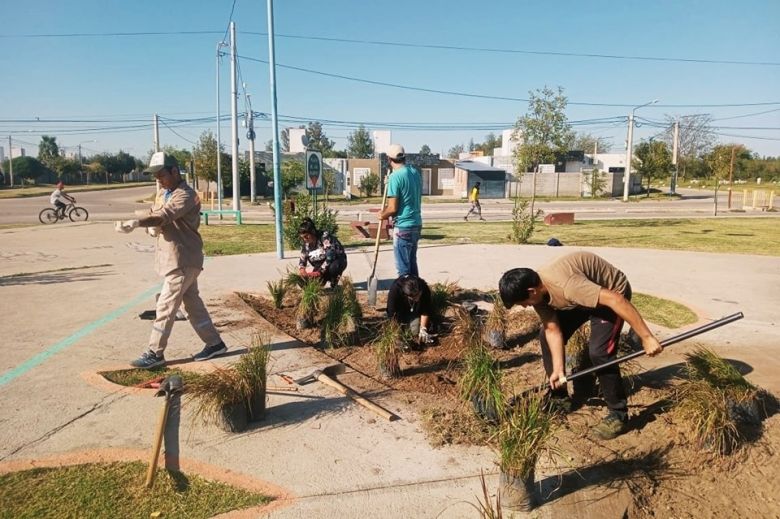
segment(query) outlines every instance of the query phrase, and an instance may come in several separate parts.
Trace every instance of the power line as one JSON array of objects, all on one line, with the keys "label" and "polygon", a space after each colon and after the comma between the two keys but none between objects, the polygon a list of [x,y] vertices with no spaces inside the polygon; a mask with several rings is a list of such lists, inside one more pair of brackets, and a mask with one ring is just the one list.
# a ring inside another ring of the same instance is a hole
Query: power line
[{"label": "power line", "polygon": [[[487,53],[533,55],[598,59],[674,62],[704,64],[720,64],[748,66],[780,66],[780,62],[692,58],[661,56],[624,55],[600,53],[585,53],[485,47],[475,47],[439,44],[414,43],[313,36],[309,36],[286,34],[274,34],[279,38],[307,40],[366,45],[400,47],[417,49],[422,48],[453,51],[465,51]],[[162,31],[62,33],[46,33],[0,34],[0,38],[64,38],[87,37],[126,37],[221,34],[219,31],[201,30],[199,31]],[[241,34],[247,34],[259,36],[267,36],[266,32],[242,31]],[[229,20],[232,21],[235,4],[234,0]],[[227,30],[223,39],[227,37]]]},{"label": "power line", "polygon": [[163,121],[161,121],[163,125],[167,128],[173,133],[183,140],[193,145],[197,145],[197,143],[193,141],[186,138],[179,133],[174,130],[173,128]]},{"label": "power line", "polygon": [[713,119],[713,121],[717,121],[734,119],[762,115],[778,111],[780,111],[780,108],[773,109],[764,111],[745,114],[735,116],[725,117]]},{"label": "power line", "polygon": [[226,30],[222,40],[223,44],[224,43],[228,35],[230,24],[233,20],[233,16],[236,3],[236,0],[233,0],[229,18]]},{"label": "power line", "polygon": [[[504,96],[500,96],[434,89],[371,80],[299,67],[277,63],[277,67],[313,74],[356,82],[407,90],[438,94],[484,99],[518,102],[526,102],[530,99]],[[772,102],[744,103],[712,104],[655,104],[654,107],[679,108],[708,107],[736,107],[780,105],[780,101]],[[617,103],[601,103],[568,101],[568,105],[582,106],[613,107],[634,108],[638,103],[621,104]],[[242,56],[237,56],[241,59],[267,64],[267,60]]]}]

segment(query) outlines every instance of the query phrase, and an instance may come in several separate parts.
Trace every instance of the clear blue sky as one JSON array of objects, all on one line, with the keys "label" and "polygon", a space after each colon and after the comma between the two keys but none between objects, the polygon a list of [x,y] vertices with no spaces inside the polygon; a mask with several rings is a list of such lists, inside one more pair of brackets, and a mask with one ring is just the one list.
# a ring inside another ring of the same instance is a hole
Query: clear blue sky
[{"label": "clear blue sky", "polygon": [[[275,1],[277,64],[396,85],[496,97],[527,98],[529,89],[561,85],[570,101],[569,120],[625,116],[632,107],[659,98],[659,105],[639,110],[636,115],[662,121],[664,115],[710,113],[718,125],[740,128],[718,130],[722,133],[766,139],[720,136],[722,142],[741,142],[763,155],[780,155],[780,130],[759,130],[754,127],[780,128],[780,3],[776,0],[747,0],[737,3],[719,0],[635,1],[503,1],[483,3],[461,0],[376,2],[337,0]],[[54,135],[62,146],[84,145],[84,153],[124,150],[143,159],[152,146],[151,117],[156,112],[176,130],[161,125],[161,143],[190,148],[204,129],[215,129],[215,123],[179,125],[168,119],[190,119],[215,115],[215,47],[226,31],[234,0],[185,1],[181,0],[97,1],[5,0],[0,19],[0,121],[0,145],[7,147],[7,134],[26,143],[39,143],[41,133]],[[429,123],[511,125],[527,108],[526,102],[450,95],[357,82],[294,70],[278,68],[278,113],[310,120],[349,121],[346,127],[325,124],[326,132],[343,149],[351,124],[364,122],[370,130],[386,128],[381,123]],[[266,10],[265,0],[236,0],[232,19],[237,23],[239,56],[267,61]],[[438,153],[472,138],[479,143],[490,130],[425,131],[396,128],[392,138],[414,152],[424,143]],[[240,68],[255,111],[270,112],[269,65],[241,58]],[[763,65],[647,60],[466,50],[462,47],[545,52],[771,63]],[[625,122],[576,128],[610,139],[616,152],[624,150]],[[222,112],[229,113],[229,61],[222,65]],[[258,150],[271,136],[270,123],[257,120]],[[102,121],[75,125],[58,122],[7,122],[39,118]],[[744,104],[775,103],[771,105],[731,107],[665,107],[660,105]],[[636,128],[635,141],[661,131],[647,125]],[[179,34],[77,36],[86,33],[139,33],[144,32]],[[230,126],[223,122],[222,138],[229,152]],[[581,106],[572,103],[622,104],[631,106]],[[326,41],[315,38],[360,40],[364,43]],[[239,127],[242,152],[246,147],[245,131]],[[461,47],[457,49],[426,48],[418,45]],[[99,129],[139,125],[139,129]],[[31,156],[38,150],[24,143]],[[88,129],[73,134],[74,126]],[[369,43],[378,41],[408,46]]]}]

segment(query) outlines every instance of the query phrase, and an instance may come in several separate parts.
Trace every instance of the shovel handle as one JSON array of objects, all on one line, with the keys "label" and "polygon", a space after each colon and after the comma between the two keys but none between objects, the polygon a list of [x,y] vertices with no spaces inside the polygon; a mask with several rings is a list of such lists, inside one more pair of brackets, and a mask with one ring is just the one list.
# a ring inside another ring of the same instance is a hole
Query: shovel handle
[{"label": "shovel handle", "polygon": [[319,374],[317,377],[318,380],[330,386],[354,401],[377,414],[388,421],[392,421],[395,415],[375,404],[349,388],[336,381],[324,374]]},{"label": "shovel handle", "polygon": [[164,404],[160,414],[158,425],[153,445],[151,458],[145,481],[145,488],[151,488],[154,480],[160,452],[163,437],[167,420],[170,398],[167,394],[164,399]]},{"label": "shovel handle", "polygon": [[[379,220],[375,244],[374,256],[372,270],[371,274],[369,278],[370,279],[374,278],[375,275],[378,257],[383,221],[385,220]],[[385,183],[380,211],[384,210],[387,198],[388,188],[389,174]]]}]

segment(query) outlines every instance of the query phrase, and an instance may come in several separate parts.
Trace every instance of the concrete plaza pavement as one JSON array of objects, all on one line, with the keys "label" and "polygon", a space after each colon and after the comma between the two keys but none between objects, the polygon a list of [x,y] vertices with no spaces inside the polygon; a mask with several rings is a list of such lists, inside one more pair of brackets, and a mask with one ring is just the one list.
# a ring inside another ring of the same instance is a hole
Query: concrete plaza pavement
[{"label": "concrete plaza pavement", "polygon": [[[148,450],[161,403],[148,392],[138,394],[89,382],[97,371],[124,366],[145,348],[151,323],[137,319],[137,313],[151,308],[160,281],[153,271],[154,241],[140,230],[128,235],[117,234],[107,222],[0,230],[0,331],[6,342],[0,368],[0,462],[44,458],[63,453],[108,449]],[[353,372],[338,377],[402,418],[388,423],[319,383],[301,387],[299,394],[270,394],[267,419],[245,433],[232,435],[191,423],[185,410],[181,423],[179,455],[282,487],[288,496],[269,517],[475,517],[475,496],[480,495],[479,471],[485,470],[490,488],[498,488],[493,454],[486,448],[454,446],[431,449],[414,412],[385,387]],[[697,342],[713,344],[719,353],[750,366],[749,380],[776,393],[780,391],[780,332],[777,309],[780,302],[780,257],[606,248],[590,248],[626,272],[635,291],[679,301],[695,309],[705,322],[742,310],[746,318],[705,334]],[[233,353],[248,345],[252,334],[264,325],[234,296],[235,291],[265,292],[265,281],[277,279],[287,266],[296,264],[296,253],[288,252],[282,261],[273,253],[209,258],[200,280],[201,293]],[[536,267],[560,255],[580,248],[472,244],[420,247],[421,275],[430,281],[456,281],[463,287],[494,289],[502,272],[516,266]],[[273,371],[299,377],[333,361],[277,332],[272,339]],[[539,508],[538,517],[586,511],[592,517],[613,517],[621,514],[601,501],[588,509],[566,497]],[[166,355],[169,360],[186,358],[202,347],[187,322],[176,323]],[[358,283],[368,278],[371,260],[368,251],[350,250],[348,273]],[[682,344],[642,363],[648,368],[680,362]],[[383,246],[377,272],[382,281],[395,277],[390,244]],[[661,339],[677,333],[655,327]],[[214,359],[213,364],[225,364],[236,357]]]}]

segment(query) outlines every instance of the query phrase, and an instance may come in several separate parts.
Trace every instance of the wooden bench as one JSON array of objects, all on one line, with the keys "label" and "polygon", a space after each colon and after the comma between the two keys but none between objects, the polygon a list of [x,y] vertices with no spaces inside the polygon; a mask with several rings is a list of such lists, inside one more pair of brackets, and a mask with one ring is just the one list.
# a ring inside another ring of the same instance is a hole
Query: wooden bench
[{"label": "wooden bench", "polygon": [[559,212],[557,213],[553,213],[547,214],[544,218],[544,223],[547,225],[565,225],[574,223],[574,212]]},{"label": "wooden bench", "polygon": [[[375,239],[377,234],[378,224],[377,222],[363,221],[351,221],[350,226],[354,231],[356,236],[364,238],[370,238]],[[382,231],[379,239],[390,239],[389,229],[386,220],[382,226]]]},{"label": "wooden bench", "polygon": [[231,210],[201,210],[200,215],[203,219],[205,225],[208,225],[209,216],[218,216],[225,215],[234,216],[237,224],[240,225],[242,224],[242,218],[241,211]]}]

